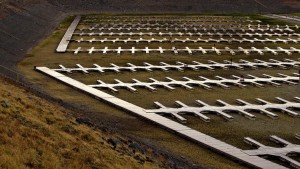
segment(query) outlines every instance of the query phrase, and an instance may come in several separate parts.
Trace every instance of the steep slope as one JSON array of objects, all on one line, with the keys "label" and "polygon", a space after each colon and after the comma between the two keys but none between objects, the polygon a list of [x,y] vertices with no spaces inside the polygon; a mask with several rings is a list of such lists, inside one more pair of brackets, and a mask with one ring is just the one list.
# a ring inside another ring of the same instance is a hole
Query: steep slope
[{"label": "steep slope", "polygon": [[48,2],[58,6],[62,6],[67,9],[76,10],[87,10],[109,12],[160,12],[183,12],[206,13],[242,13],[265,12],[286,12],[286,10],[292,10],[292,9],[288,2],[293,2],[297,3],[296,0],[285,1],[287,0],[239,0],[189,0],[181,1],[169,0],[165,1],[151,0],[97,0],[99,1],[91,0],[86,0],[76,1],[68,0],[62,1],[52,0]]},{"label": "steep slope", "polygon": [[35,45],[41,39],[51,32],[57,25],[59,21],[63,16],[63,12],[59,8],[52,5],[46,2],[41,2],[36,0],[34,1],[21,1],[16,3],[5,1],[0,4],[0,59],[0,65],[4,65],[8,67],[14,67],[15,64],[23,58],[26,51]]},{"label": "steep slope", "polygon": [[[0,169],[11,168],[17,169],[22,168],[81,168],[157,168],[162,165],[149,155],[152,151],[136,143],[114,135],[97,131],[85,125],[78,124],[78,122],[83,122],[90,125],[86,120],[82,119],[76,120],[69,116],[69,111],[55,104],[38,97],[8,81],[0,77],[0,153]],[[162,156],[158,155],[157,158],[164,159]],[[167,162],[163,162],[167,165]]]},{"label": "steep slope", "polygon": [[298,0],[284,0],[283,3],[283,5],[287,6],[293,9],[299,9],[300,7],[300,2],[299,4],[300,1]]},{"label": "steep slope", "polygon": [[290,12],[295,12],[300,11],[300,2],[297,0],[236,0],[188,0],[182,1],[168,0],[166,1],[152,0],[69,0],[59,1],[61,0],[1,0],[0,5],[0,65],[14,68],[16,63],[20,61],[24,56],[26,51],[37,44],[39,40],[46,36],[55,29],[61,20],[67,15],[77,13],[163,13],[260,13],[281,12],[285,13]]}]

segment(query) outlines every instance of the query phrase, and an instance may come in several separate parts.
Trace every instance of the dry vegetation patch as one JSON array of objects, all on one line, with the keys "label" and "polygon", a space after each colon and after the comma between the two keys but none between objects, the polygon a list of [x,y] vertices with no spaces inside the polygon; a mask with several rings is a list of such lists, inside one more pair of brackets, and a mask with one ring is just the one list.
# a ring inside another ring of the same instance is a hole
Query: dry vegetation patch
[{"label": "dry vegetation patch", "polygon": [[154,164],[153,159],[146,154],[152,154],[151,150],[131,141],[92,129],[84,125],[79,124],[72,118],[68,116],[69,111],[55,104],[42,99],[21,88],[17,87],[11,83],[1,78],[0,89],[0,153],[0,168],[94,168],[159,168],[159,164]]}]

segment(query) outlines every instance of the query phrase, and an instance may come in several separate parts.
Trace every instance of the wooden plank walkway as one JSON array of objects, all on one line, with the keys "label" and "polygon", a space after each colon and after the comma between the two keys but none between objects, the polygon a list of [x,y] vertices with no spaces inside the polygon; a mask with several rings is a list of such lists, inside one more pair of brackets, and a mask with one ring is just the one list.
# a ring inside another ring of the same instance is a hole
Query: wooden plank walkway
[{"label": "wooden plank walkway", "polygon": [[281,15],[273,14],[269,14],[267,15],[263,15],[263,16],[275,19],[284,20],[286,20],[297,23],[300,23],[300,18],[299,18],[296,16]]},{"label": "wooden plank walkway", "polygon": [[95,43],[126,43],[124,44],[131,43],[137,43],[135,44],[143,43],[188,43],[186,42],[195,43],[234,43],[232,42],[241,43],[283,43],[287,44],[290,43],[294,43],[296,44],[300,42],[300,38],[296,38],[290,39],[292,38],[285,39],[281,39],[279,38],[275,39],[271,39],[267,38],[261,39],[253,38],[255,39],[245,39],[247,38],[239,39],[231,38],[227,39],[221,38],[220,39],[216,38],[212,39],[212,38],[207,39],[197,38],[198,39],[192,38],[194,39],[186,38],[176,38],[172,39],[164,38],[157,39],[159,38],[150,38],[152,39],[146,38],[141,38],[137,39],[137,38],[133,39],[129,38],[125,39],[116,38],[112,39],[106,39],[108,38],[100,39],[96,38],[88,39],[81,38],[79,39],[71,39],[70,41],[78,43],[84,42]]},{"label": "wooden plank walkway", "polygon": [[132,82],[123,82],[117,79],[114,79],[115,83],[106,83],[100,80],[96,81],[99,83],[95,84],[89,85],[90,87],[99,88],[104,88],[109,89],[117,93],[117,88],[127,89],[133,92],[137,92],[137,87],[141,87],[146,88],[152,91],[156,91],[156,87],[163,87],[169,90],[175,90],[175,86],[181,87],[190,90],[192,90],[195,88],[191,86],[197,86],[202,87],[206,89],[212,89],[212,85],[219,86],[226,89],[229,89],[231,85],[237,86],[242,88],[251,85],[259,87],[263,87],[267,84],[275,86],[281,86],[281,82],[282,83],[293,85],[298,84],[299,80],[299,73],[295,73],[291,76],[283,74],[278,74],[278,76],[272,76],[264,74],[260,77],[255,76],[248,74],[244,77],[240,77],[232,74],[232,78],[226,78],[219,76],[215,76],[215,79],[209,79],[200,75],[198,79],[193,79],[186,77],[182,77],[182,80],[177,80],[167,77],[163,81],[157,80],[153,78],[149,78],[149,81],[144,81],[142,82],[136,79],[132,79]]},{"label": "wooden plank walkway", "polygon": [[217,62],[208,59],[208,63],[201,63],[196,61],[192,61],[192,63],[185,63],[177,61],[176,64],[169,64],[161,61],[159,65],[153,65],[149,63],[145,62],[141,65],[135,65],[131,63],[127,63],[126,66],[119,66],[115,64],[111,63],[109,67],[100,66],[97,64],[93,64],[94,67],[85,67],[79,64],[76,64],[76,67],[66,67],[63,65],[59,65],[60,69],[53,69],[54,71],[61,72],[68,72],[66,73],[79,72],[84,73],[97,72],[104,73],[109,71],[113,71],[118,73],[124,71],[129,71],[133,72],[140,71],[146,71],[151,72],[155,70],[167,71],[172,70],[183,71],[187,69],[198,71],[202,69],[212,70],[220,68],[226,70],[230,68],[234,68],[242,70],[245,68],[249,68],[256,69],[261,67],[266,68],[271,68],[276,67],[284,69],[291,67],[300,68],[300,61],[288,59],[278,60],[273,59],[269,59],[269,61],[265,61],[257,59],[253,61],[249,61],[241,59],[237,62],[230,61],[228,60],[224,60],[223,63]]},{"label": "wooden plank walkway", "polygon": [[242,150],[207,135],[176,122],[164,117],[157,114],[151,113],[146,113],[145,109],[142,108],[101,91],[88,86],[82,83],[57,72],[46,67],[35,67],[36,70],[45,74],[72,87],[80,90],[90,95],[108,103],[117,107],[123,110],[125,110],[159,125],[199,144],[209,148],[227,156],[233,159],[248,165],[252,167],[268,169],[273,168],[280,169],[284,169],[285,167],[264,159],[257,156],[251,156],[242,151]]},{"label": "wooden plank walkway", "polygon": [[56,50],[56,52],[66,52],[66,50],[71,39],[75,30],[76,30],[76,28],[81,19],[81,16],[76,16],[72,23],[67,30],[64,36],[58,46]]},{"label": "wooden plank walkway", "polygon": [[144,53],[148,54],[151,52],[156,52],[162,54],[166,52],[170,52],[175,54],[176,56],[179,52],[183,53],[187,53],[191,55],[196,52],[204,54],[211,53],[215,54],[220,55],[223,53],[227,54],[236,55],[237,53],[241,54],[240,53],[248,55],[255,53],[259,54],[260,55],[264,55],[264,53],[270,53],[274,55],[278,55],[280,53],[290,55],[292,55],[292,53],[300,53],[300,49],[297,49],[293,47],[288,48],[284,49],[280,47],[274,48],[272,49],[267,47],[261,48],[255,48],[254,46],[250,48],[245,48],[240,47],[232,49],[228,47],[222,48],[219,49],[214,47],[210,48],[205,48],[205,49],[200,46],[195,48],[191,48],[187,47],[178,49],[174,46],[170,48],[164,48],[160,47],[156,48],[150,48],[146,46],[145,48],[135,48],[133,45],[132,48],[124,48],[120,47],[116,48],[108,48],[107,46],[103,48],[96,48],[94,47],[81,49],[83,48],[81,47],[66,50],[66,52],[71,52],[75,54],[82,53],[86,53],[90,54],[95,53],[101,53],[106,54],[109,52],[113,52],[118,54],[118,55],[122,53],[123,52],[128,52],[134,54],[137,52],[146,52]]}]

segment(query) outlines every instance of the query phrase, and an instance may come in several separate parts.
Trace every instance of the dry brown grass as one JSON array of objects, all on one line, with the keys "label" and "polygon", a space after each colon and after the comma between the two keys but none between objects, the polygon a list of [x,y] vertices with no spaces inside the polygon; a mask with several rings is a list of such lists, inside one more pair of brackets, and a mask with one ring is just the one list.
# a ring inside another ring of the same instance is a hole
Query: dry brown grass
[{"label": "dry brown grass", "polygon": [[0,168],[6,169],[41,168],[49,169],[60,168],[78,168],[82,169],[95,168],[158,168],[157,164],[146,162],[143,165],[132,157],[138,154],[130,154],[123,151],[114,150],[111,145],[107,143],[106,139],[110,137],[110,135],[92,129],[84,125],[77,124],[74,119],[68,116],[69,111],[53,103],[44,100],[21,88],[17,87],[0,77],[0,100],[2,104],[0,107]]}]

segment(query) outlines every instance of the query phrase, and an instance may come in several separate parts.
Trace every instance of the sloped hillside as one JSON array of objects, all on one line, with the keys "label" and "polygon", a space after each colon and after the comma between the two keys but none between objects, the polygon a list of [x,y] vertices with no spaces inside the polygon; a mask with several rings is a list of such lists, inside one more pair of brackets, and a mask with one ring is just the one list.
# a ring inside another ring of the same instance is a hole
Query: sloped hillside
[{"label": "sloped hillside", "polygon": [[51,31],[55,29],[59,21],[64,17],[63,13],[59,8],[48,3],[35,0],[19,1],[15,1],[5,0],[0,2],[0,59],[0,65],[4,65],[8,67],[14,67],[15,64],[22,59],[27,51],[28,50],[37,44],[39,40],[48,35]]},{"label": "sloped hillside", "polygon": [[298,10],[300,7],[300,1],[298,0],[284,0],[283,3],[283,5],[285,5],[291,8]]},{"label": "sloped hillside", "polygon": [[279,13],[300,12],[300,4],[299,0],[187,0],[183,1],[169,0],[159,1],[161,0],[62,0],[0,0],[0,7],[0,65],[14,68],[17,63],[25,57],[26,52],[38,43],[38,41],[50,34],[67,15],[78,13],[84,14],[85,13],[267,13],[274,12]]},{"label": "sloped hillside", "polygon": [[38,97],[34,95],[22,88],[18,87],[11,83],[0,77],[0,158],[0,169],[43,168],[66,168],[78,168],[82,169],[87,168],[138,168],[157,168],[170,165],[161,155],[156,155],[157,159],[151,157],[152,151],[132,141],[129,141],[120,137],[94,130],[77,122],[82,122],[90,124],[83,119],[76,120],[69,116],[69,111],[55,104]]},{"label": "sloped hillside", "polygon": [[15,6],[12,4],[16,4],[21,6],[26,6],[36,4],[48,3],[63,9],[65,11],[85,11],[85,10],[97,12],[115,12],[119,13],[124,12],[185,12],[208,13],[232,13],[239,12],[237,13],[270,12],[289,12],[298,11],[299,5],[299,0],[188,0],[184,1],[168,0],[163,1],[155,0],[63,0],[65,1],[57,0],[3,0],[2,4],[10,4],[10,6]]},{"label": "sloped hillside", "polygon": [[49,3],[60,6],[64,6],[66,9],[79,10],[88,10],[109,12],[175,12],[183,12],[206,13],[242,13],[265,12],[290,12],[293,10],[297,10],[295,4],[300,2],[296,0],[184,0],[186,1],[166,0],[162,1],[156,0],[96,0],[83,0],[79,1],[65,0],[66,1],[50,0]]}]

